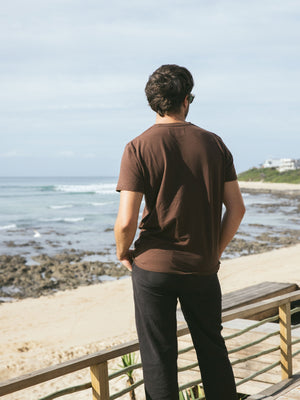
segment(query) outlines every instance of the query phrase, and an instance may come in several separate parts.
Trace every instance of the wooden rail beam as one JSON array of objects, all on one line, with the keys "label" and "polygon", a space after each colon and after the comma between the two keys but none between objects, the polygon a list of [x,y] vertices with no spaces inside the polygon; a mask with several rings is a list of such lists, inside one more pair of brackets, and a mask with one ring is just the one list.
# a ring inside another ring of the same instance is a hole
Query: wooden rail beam
[{"label": "wooden rail beam", "polygon": [[232,320],[238,318],[248,318],[258,313],[259,312],[267,310],[273,307],[279,307],[287,303],[295,301],[300,299],[300,290],[292,292],[273,298],[269,299],[253,304],[248,305],[246,306],[222,313],[222,321],[224,322]]},{"label": "wooden rail beam", "polygon": [[131,342],[113,347],[111,350],[105,350],[88,355],[86,355],[76,359],[69,360],[65,362],[32,372],[0,383],[0,396],[1,396],[45,382],[76,371],[96,365],[123,355],[132,352],[139,350],[139,344],[137,340]]},{"label": "wooden rail beam", "polygon": [[90,370],[92,387],[93,400],[109,400],[109,389],[108,368],[108,364],[109,363],[105,362],[100,364],[91,366]]},{"label": "wooden rail beam", "polygon": [[280,359],[282,380],[290,378],[292,375],[292,350],[291,327],[291,314],[290,303],[287,303],[279,306],[279,313],[280,335],[280,345],[281,361]]}]

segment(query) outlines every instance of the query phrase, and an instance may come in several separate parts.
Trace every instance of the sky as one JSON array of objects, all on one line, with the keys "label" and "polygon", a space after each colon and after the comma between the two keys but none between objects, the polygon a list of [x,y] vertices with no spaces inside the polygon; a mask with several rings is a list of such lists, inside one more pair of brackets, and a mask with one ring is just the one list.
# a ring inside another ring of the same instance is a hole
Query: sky
[{"label": "sky", "polygon": [[300,158],[300,1],[294,0],[150,0],[109,0],[11,0],[1,3],[0,16],[0,176],[117,176],[123,150],[126,143],[140,134],[155,122],[155,115],[146,102],[144,88],[150,74],[162,64],[177,64],[187,67],[193,75],[195,83],[193,91],[196,97],[191,107],[187,120],[222,137],[233,154],[237,171],[241,172],[264,162],[266,158]]}]

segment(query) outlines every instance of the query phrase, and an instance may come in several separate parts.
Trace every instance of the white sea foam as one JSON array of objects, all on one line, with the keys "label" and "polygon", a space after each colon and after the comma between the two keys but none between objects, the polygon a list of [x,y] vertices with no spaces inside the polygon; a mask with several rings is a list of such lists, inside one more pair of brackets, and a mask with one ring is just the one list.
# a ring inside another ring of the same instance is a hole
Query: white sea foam
[{"label": "white sea foam", "polygon": [[44,222],[59,222],[65,220],[62,218],[40,218],[39,221]]},{"label": "white sea foam", "polygon": [[77,217],[71,218],[73,217],[69,217],[67,218],[40,218],[39,220],[42,222],[77,222],[85,220],[85,218],[83,217]]},{"label": "white sea foam", "polygon": [[77,222],[82,221],[86,218],[82,217],[77,217],[79,218],[64,218],[64,221],[67,222]]},{"label": "white sea foam", "polygon": [[88,204],[94,206],[100,206],[107,205],[112,203],[114,202],[90,202],[86,204]]},{"label": "white sea foam", "polygon": [[91,193],[106,194],[110,194],[115,193],[115,189],[116,185],[115,183],[98,183],[100,184],[79,185],[59,185],[55,186],[55,190],[58,191],[70,193]]},{"label": "white sea foam", "polygon": [[54,209],[60,209],[71,208],[74,206],[72,205],[50,205],[49,208]]},{"label": "white sea foam", "polygon": [[0,226],[0,230],[5,230],[12,229],[16,228],[16,225],[14,224],[8,224],[10,225],[6,225]]}]

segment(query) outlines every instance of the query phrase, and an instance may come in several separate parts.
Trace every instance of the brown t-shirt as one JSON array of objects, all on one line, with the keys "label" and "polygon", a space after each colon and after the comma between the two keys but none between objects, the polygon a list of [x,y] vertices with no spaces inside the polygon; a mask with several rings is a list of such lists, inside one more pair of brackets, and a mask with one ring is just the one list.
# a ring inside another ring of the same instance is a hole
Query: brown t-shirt
[{"label": "brown t-shirt", "polygon": [[122,159],[117,191],[123,190],[140,192],[144,194],[145,206],[139,227],[141,231],[138,239],[135,243],[135,263],[141,268],[152,271],[185,274],[189,273],[205,275],[212,274],[218,271],[219,267],[218,253],[224,186],[224,181],[232,181],[237,179],[232,156],[220,137],[214,134],[187,122],[166,124],[156,124],[127,144]]}]

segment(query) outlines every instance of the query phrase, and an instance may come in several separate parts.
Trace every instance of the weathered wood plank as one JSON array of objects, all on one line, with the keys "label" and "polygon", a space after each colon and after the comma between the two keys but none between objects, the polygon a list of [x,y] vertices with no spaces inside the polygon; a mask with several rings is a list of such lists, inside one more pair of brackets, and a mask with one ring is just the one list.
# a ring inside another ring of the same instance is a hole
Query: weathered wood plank
[{"label": "weathered wood plank", "polygon": [[251,396],[246,400],[265,400],[270,398],[271,399],[277,399],[279,400],[282,395],[284,395],[293,389],[299,386],[300,384],[300,374],[295,374],[294,376],[288,379],[282,381],[275,385],[273,385],[261,392],[257,392],[257,394],[253,396]]},{"label": "weathered wood plank", "polygon": [[278,397],[277,399],[280,400],[299,400],[300,398],[300,385],[299,387],[291,390],[287,393],[283,395]]},{"label": "weathered wood plank", "polygon": [[[261,382],[253,381],[249,381],[237,387],[237,391],[240,393],[249,394],[251,395],[262,391],[270,387],[270,384]],[[237,382],[240,380],[238,379],[235,381]]]},{"label": "weathered wood plank", "polygon": [[[270,371],[257,376],[250,381],[253,382],[260,382],[269,384],[274,384],[279,382],[280,380],[280,372],[279,370],[279,374],[275,374]],[[236,379],[243,379],[250,376],[253,373],[257,372],[260,368],[260,367],[255,369],[253,368],[242,368],[233,366],[234,375]],[[268,366],[268,364],[260,366],[263,368]]]},{"label": "weathered wood plank", "polygon": [[289,293],[273,298],[265,300],[239,308],[228,311],[222,313],[222,320],[223,322],[231,320],[237,318],[249,318],[259,312],[265,311],[273,307],[278,307],[288,302],[288,298],[291,302],[300,299],[300,290],[298,290],[293,292]]},{"label": "weathered wood plank", "polygon": [[261,300],[273,297],[287,293],[297,290],[297,284],[292,283],[268,282],[264,282],[259,284],[251,286],[228,293],[224,294],[222,298],[222,310],[227,311],[236,307],[240,307],[248,304],[252,304]]},{"label": "weathered wood plank", "polygon": [[180,385],[182,385],[186,383],[191,382],[202,378],[199,371],[189,370],[190,371],[179,372],[178,377],[179,386]]}]

